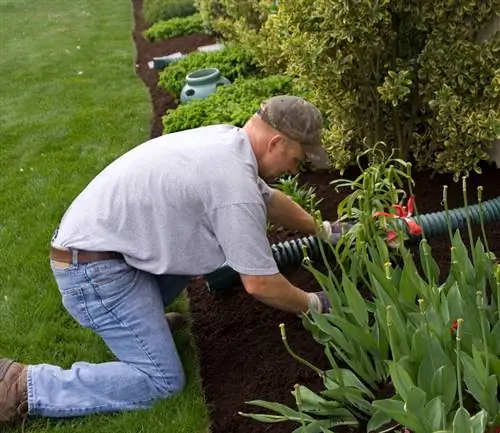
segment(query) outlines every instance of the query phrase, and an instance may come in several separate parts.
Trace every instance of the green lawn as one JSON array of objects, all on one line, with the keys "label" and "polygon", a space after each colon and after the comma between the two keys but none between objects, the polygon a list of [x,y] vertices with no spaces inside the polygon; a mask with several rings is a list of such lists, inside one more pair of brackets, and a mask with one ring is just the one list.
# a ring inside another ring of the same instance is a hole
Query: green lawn
[{"label": "green lawn", "polygon": [[[135,49],[131,35],[133,26],[131,2],[126,0],[0,0],[0,39],[2,50],[0,65],[0,273],[0,356],[11,357],[26,363],[54,363],[66,368],[76,361],[102,362],[111,359],[111,355],[98,337],[76,325],[63,308],[49,268],[47,255],[50,237],[65,209],[94,175],[117,156],[148,138],[150,114],[149,94],[135,73]],[[186,331],[175,334],[188,376],[188,388],[179,397],[160,403],[151,411],[65,420],[30,420],[26,430],[32,432],[174,432],[199,433],[208,431],[208,416],[201,389],[196,354],[191,336]],[[177,307],[187,309],[185,298]],[[12,427],[8,432],[22,431]]]}]

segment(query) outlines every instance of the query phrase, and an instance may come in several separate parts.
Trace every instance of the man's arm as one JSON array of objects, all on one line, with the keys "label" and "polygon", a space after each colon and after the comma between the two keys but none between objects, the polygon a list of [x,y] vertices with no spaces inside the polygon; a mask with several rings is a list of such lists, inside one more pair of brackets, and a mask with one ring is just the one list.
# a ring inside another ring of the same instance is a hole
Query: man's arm
[{"label": "man's arm", "polygon": [[272,223],[282,226],[289,229],[296,230],[306,234],[313,234],[316,232],[315,221],[313,217],[284,193],[276,189],[272,189],[272,193],[269,199],[266,203],[267,207],[268,217]]},{"label": "man's arm", "polygon": [[281,310],[296,313],[304,312],[308,310],[308,301],[309,297],[308,293],[294,286],[280,273],[268,276],[262,276],[246,275],[240,274],[241,279],[245,289],[249,294],[265,304]]}]

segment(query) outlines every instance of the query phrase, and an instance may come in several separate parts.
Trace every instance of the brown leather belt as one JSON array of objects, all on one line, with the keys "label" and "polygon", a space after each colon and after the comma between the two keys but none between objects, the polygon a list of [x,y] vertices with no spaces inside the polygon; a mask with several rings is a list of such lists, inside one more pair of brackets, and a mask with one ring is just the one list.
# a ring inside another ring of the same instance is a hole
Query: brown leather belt
[{"label": "brown leather belt", "polygon": [[113,259],[123,259],[123,257],[120,253],[112,252],[99,252],[80,250],[63,250],[51,247],[50,254],[50,258],[55,261],[71,264],[73,263],[73,254],[75,254],[76,263],[82,264],[106,260]]}]

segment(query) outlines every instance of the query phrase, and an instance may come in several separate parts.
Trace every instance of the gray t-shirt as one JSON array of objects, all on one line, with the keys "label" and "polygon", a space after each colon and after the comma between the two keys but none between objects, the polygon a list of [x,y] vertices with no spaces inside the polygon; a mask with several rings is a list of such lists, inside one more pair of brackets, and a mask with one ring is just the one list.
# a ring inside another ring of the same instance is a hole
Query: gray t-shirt
[{"label": "gray t-shirt", "polygon": [[241,128],[225,125],[216,125],[165,135],[151,140],[129,151],[105,168],[77,197],[63,216],[57,235],[53,241],[53,246],[94,251],[113,251],[122,253],[131,266],[155,274],[201,275],[211,272],[225,263],[240,273],[251,275],[271,275],[279,272],[266,235],[267,212],[266,205],[272,190],[258,176],[257,163],[247,135]]}]

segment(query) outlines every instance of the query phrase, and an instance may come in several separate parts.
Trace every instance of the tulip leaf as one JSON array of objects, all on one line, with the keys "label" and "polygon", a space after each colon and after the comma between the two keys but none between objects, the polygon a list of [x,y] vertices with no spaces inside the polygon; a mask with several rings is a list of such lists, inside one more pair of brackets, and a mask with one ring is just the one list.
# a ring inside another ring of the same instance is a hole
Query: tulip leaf
[{"label": "tulip leaf", "polygon": [[[312,309],[311,314],[315,324],[317,325],[320,330],[330,337],[330,340],[334,340],[335,344],[340,346],[344,352],[348,353],[352,353],[354,349],[352,343],[348,341],[341,331],[338,327],[332,324],[338,316],[331,314],[329,315],[325,314],[321,314]],[[328,317],[332,318],[332,320],[328,320]]]},{"label": "tulip leaf", "polygon": [[498,354],[500,353],[500,321],[498,321],[495,325],[491,331],[489,335],[489,346],[491,349],[493,353]]},{"label": "tulip leaf", "polygon": [[443,349],[438,339],[433,335],[428,335],[427,352],[419,367],[417,378],[417,385],[425,391],[428,395],[432,395],[432,385],[435,372],[442,366],[451,366],[453,365],[447,354]]},{"label": "tulip leaf", "polygon": [[365,327],[368,325],[368,313],[365,300],[361,295],[353,282],[349,278],[345,273],[342,279],[342,287],[344,291],[346,297],[347,303],[354,317],[360,326]]},{"label": "tulip leaf", "polygon": [[391,379],[397,393],[402,399],[403,401],[407,402],[410,391],[414,384],[409,374],[405,371],[404,367],[396,362],[392,361],[389,364],[389,371]]},{"label": "tulip leaf", "polygon": [[376,342],[370,333],[364,329],[351,323],[348,321],[340,317],[327,314],[323,315],[327,317],[341,329],[345,337],[349,339],[357,344],[361,345],[365,350],[376,350],[377,348]]},{"label": "tulip leaf", "polygon": [[475,275],[475,271],[469,256],[467,248],[464,243],[460,234],[459,230],[457,230],[454,235],[452,242],[453,251],[452,256],[452,265],[449,272],[452,272],[457,280],[461,280],[465,279],[470,282],[474,281]]},{"label": "tulip leaf", "polygon": [[447,410],[446,412],[445,406],[440,396],[434,398],[426,405],[425,410],[424,418],[429,425],[430,428],[429,431],[435,432],[445,427]]},{"label": "tulip leaf", "polygon": [[421,426],[419,421],[415,415],[409,412],[404,409],[404,403],[401,401],[393,399],[386,399],[384,400],[377,400],[372,403],[375,410],[380,411],[386,414],[394,420],[400,424],[405,426],[412,431],[421,431]]},{"label": "tulip leaf", "polygon": [[264,422],[277,422],[289,420],[301,422],[302,420],[307,421],[314,421],[314,419],[309,415],[299,412],[288,407],[282,404],[278,403],[269,402],[261,400],[252,400],[245,403],[252,405],[264,408],[275,412],[280,415],[256,414],[247,414],[241,413],[241,415],[245,416]]},{"label": "tulip leaf", "polygon": [[387,414],[381,411],[376,411],[370,419],[367,425],[367,433],[374,431],[380,430],[383,426],[391,422],[392,421],[391,417]]},{"label": "tulip leaf", "polygon": [[495,375],[490,375],[487,380],[486,386],[483,390],[482,400],[481,404],[482,408],[486,410],[488,413],[495,414],[499,413],[499,403],[497,395],[498,388],[498,384],[497,379]]},{"label": "tulip leaf", "polygon": [[447,295],[448,305],[450,317],[453,321],[457,319],[464,316],[464,300],[463,300],[459,290],[458,283],[454,282],[451,286],[449,290]]},{"label": "tulip leaf", "polygon": [[361,381],[351,370],[345,369],[340,369],[339,371],[341,375],[341,379],[344,385],[349,387],[356,388],[360,390],[365,394],[371,398],[375,398],[373,394]]},{"label": "tulip leaf", "polygon": [[486,428],[488,420],[488,414],[484,409],[477,413],[471,418],[471,422],[473,433],[484,433],[486,430]]},{"label": "tulip leaf", "polygon": [[308,388],[302,385],[295,389],[292,393],[295,397],[300,402],[299,407],[300,410],[306,412],[312,412],[323,413],[324,407],[321,407],[321,405],[334,409],[339,408],[339,403],[334,401],[330,401],[325,399]]},{"label": "tulip leaf", "polygon": [[405,262],[401,275],[399,283],[399,295],[402,302],[409,305],[415,305],[416,300],[419,295],[417,288],[416,280],[420,278],[413,263],[411,265]]},{"label": "tulip leaf", "polygon": [[442,365],[434,372],[431,384],[431,396],[439,396],[442,398],[446,413],[450,410],[455,400],[457,389],[456,369],[451,365]]},{"label": "tulip leaf", "polygon": [[377,296],[381,296],[384,292],[394,303],[398,298],[397,288],[394,285],[392,279],[388,279],[383,269],[367,259],[366,264],[368,269],[369,275],[372,281],[374,288],[379,289],[375,291]]},{"label": "tulip leaf", "polygon": [[454,417],[452,425],[453,430],[451,431],[454,433],[472,433],[472,425],[468,411],[464,407],[460,407],[457,411]]},{"label": "tulip leaf", "polygon": [[440,271],[439,267],[433,257],[432,258],[431,248],[427,242],[420,242],[419,248],[420,252],[419,257],[420,255],[421,265],[423,270],[429,283],[435,283],[439,281],[439,277]]},{"label": "tulip leaf", "polygon": [[478,285],[485,282],[486,271],[491,265],[491,261],[485,253],[483,245],[480,239],[478,239],[475,245],[474,252],[474,256],[475,260],[474,267],[476,274],[476,278],[475,280]]},{"label": "tulip leaf", "polygon": [[428,352],[427,341],[427,337],[425,334],[425,330],[422,326],[414,332],[412,339],[411,354],[411,358],[416,362],[414,363],[420,364]]},{"label": "tulip leaf", "polygon": [[475,399],[478,403],[482,401],[482,395],[485,384],[483,379],[481,376],[484,370],[477,370],[474,360],[465,352],[461,352],[460,357],[463,368],[463,377],[468,391]]}]

